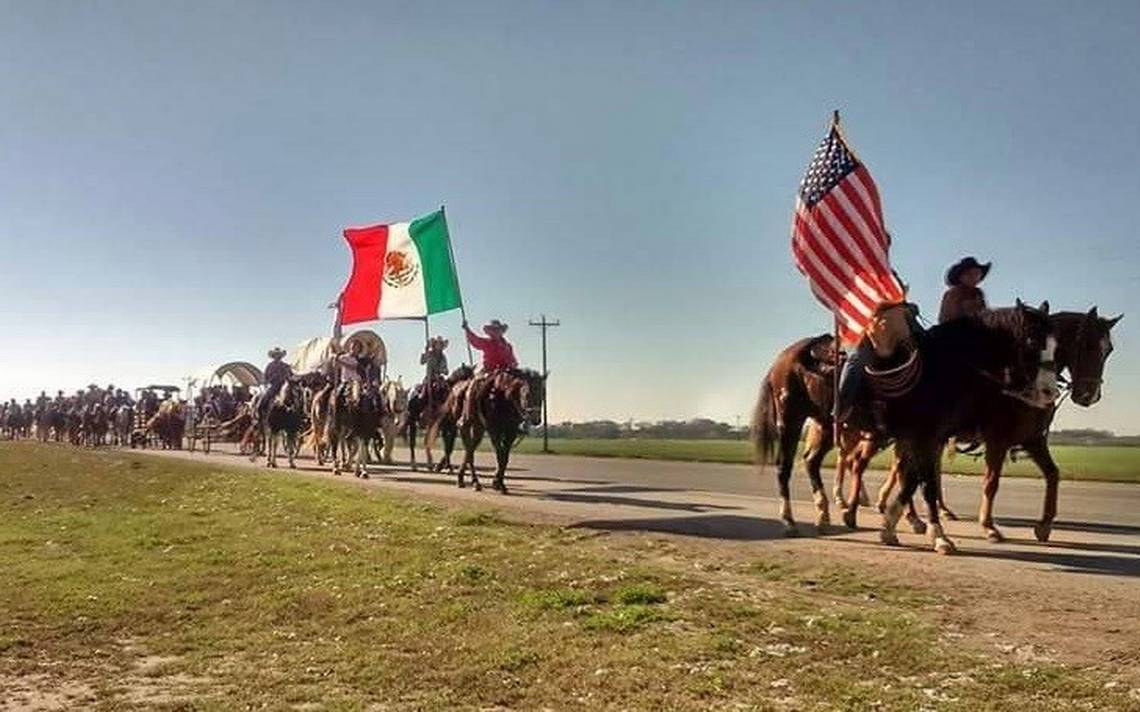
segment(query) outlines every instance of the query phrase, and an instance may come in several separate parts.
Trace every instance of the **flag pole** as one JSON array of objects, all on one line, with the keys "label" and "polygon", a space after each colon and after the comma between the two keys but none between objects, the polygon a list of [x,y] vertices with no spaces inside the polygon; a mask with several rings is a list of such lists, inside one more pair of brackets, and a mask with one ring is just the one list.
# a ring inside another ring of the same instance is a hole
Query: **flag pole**
[{"label": "flag pole", "polygon": [[[430,368],[430,360],[425,360],[425,372],[423,389],[426,397],[427,407],[426,413],[433,413],[432,402],[432,386]],[[431,339],[429,323],[429,318],[425,315],[423,319],[425,332],[425,353],[429,351]],[[414,442],[412,446],[414,449]]]},{"label": "flag pole", "polygon": [[[459,296],[461,315],[463,321],[466,325],[467,320],[461,287],[459,281],[458,268],[453,249],[450,233],[450,228],[447,231],[447,241],[449,254],[453,268],[456,290]],[[474,367],[474,361],[473,352],[470,343],[467,339],[465,332],[464,337],[470,365]],[[441,204],[440,211],[446,226],[446,217],[445,206]]]}]

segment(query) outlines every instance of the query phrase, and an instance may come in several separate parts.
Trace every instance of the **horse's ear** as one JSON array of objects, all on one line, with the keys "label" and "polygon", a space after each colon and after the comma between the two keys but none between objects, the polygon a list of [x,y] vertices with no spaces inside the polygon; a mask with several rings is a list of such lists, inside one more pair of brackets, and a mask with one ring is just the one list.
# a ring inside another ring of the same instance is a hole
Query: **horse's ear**
[{"label": "horse's ear", "polygon": [[548,379],[550,374],[552,373],[549,370],[542,374],[542,379],[544,382]]},{"label": "horse's ear", "polygon": [[1097,306],[1094,305],[1087,313],[1087,317],[1095,320],[1099,318]]},{"label": "horse's ear", "polygon": [[1017,309],[1022,310],[1025,308],[1025,304],[1019,299],[1021,298],[1016,298],[1015,301],[1015,305]]},{"label": "horse's ear", "polygon": [[1043,314],[1047,316],[1050,311],[1050,306],[1048,300],[1044,300],[1041,304],[1038,309]]},{"label": "horse's ear", "polygon": [[1123,318],[1123,314],[1121,314],[1116,317],[1105,320],[1106,328],[1110,330]]}]

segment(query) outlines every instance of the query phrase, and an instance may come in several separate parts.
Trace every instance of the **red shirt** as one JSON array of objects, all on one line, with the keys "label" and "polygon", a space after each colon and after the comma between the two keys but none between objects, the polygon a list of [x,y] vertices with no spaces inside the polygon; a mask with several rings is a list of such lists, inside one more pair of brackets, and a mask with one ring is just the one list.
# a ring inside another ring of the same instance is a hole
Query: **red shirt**
[{"label": "red shirt", "polygon": [[517,362],[510,344],[504,338],[488,338],[479,336],[470,330],[466,329],[467,340],[470,345],[482,353],[484,371],[490,371],[499,369],[516,368]]}]

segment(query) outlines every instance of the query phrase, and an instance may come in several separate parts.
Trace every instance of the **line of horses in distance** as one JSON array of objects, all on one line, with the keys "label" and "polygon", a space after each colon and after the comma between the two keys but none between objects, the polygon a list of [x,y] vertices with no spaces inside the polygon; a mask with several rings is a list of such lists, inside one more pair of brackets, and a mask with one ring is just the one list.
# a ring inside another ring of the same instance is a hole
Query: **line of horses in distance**
[{"label": "line of horses in distance", "polygon": [[[72,398],[62,409],[50,403],[40,414],[27,418],[0,418],[0,434],[11,438],[28,437],[92,447],[107,445],[180,449],[188,442],[192,451],[199,442],[208,454],[210,441],[236,441],[252,461],[264,455],[266,467],[277,468],[279,451],[293,468],[303,446],[310,446],[320,466],[331,460],[334,475],[350,470],[358,477],[369,478],[368,466],[375,461],[393,465],[392,450],[401,433],[409,444],[411,468],[417,470],[416,445],[421,431],[428,468],[456,473],[458,486],[465,487],[465,471],[470,473],[474,488],[482,489],[473,457],[485,436],[495,451],[497,462],[492,488],[506,494],[505,474],[512,449],[531,427],[539,425],[545,396],[545,376],[529,369],[502,370],[477,377],[472,367],[463,364],[446,378],[409,392],[399,379],[354,383],[336,387],[320,372],[301,374],[289,379],[266,404],[261,402],[264,392],[248,402],[235,401],[230,393],[214,390],[192,407],[175,399],[108,406],[101,395],[88,402]],[[457,471],[451,463],[457,440],[465,451]],[[444,452],[436,463],[433,449],[441,438]]]},{"label": "line of horses in distance", "polygon": [[[1049,427],[1067,389],[1073,403],[1086,408],[1101,400],[1105,364],[1113,349],[1110,331],[1122,317],[1102,318],[1095,307],[1086,312],[1050,312],[1048,302],[1033,308],[1018,301],[1015,307],[995,309],[911,333],[905,305],[885,305],[876,310],[867,331],[873,354],[865,369],[855,407],[836,430],[833,415],[836,382],[834,338],[828,334],[802,339],[781,352],[764,378],[753,416],[753,440],[761,467],[775,464],[781,502],[779,515],[789,536],[798,534],[790,503],[789,483],[798,446],[804,440],[803,462],[811,484],[820,531],[830,527],[829,501],[819,474],[825,455],[838,445],[834,497],[847,527],[855,528],[858,506],[869,503],[861,480],[873,455],[893,444],[894,458],[890,476],[880,493],[878,505],[883,515],[880,538],[886,545],[898,545],[897,526],[904,512],[916,534],[928,534],[934,550],[947,555],[956,549],[942,527],[941,456],[948,445],[983,450],[985,463],[979,521],[989,542],[1002,542],[1003,536],[993,520],[993,508],[1005,459],[1013,449],[1023,450],[1042,472],[1046,484],[1042,514],[1034,529],[1037,540],[1047,542],[1056,516],[1059,472],[1048,448]],[[921,486],[930,526],[916,515],[912,498]],[[845,473],[852,474],[849,497],[842,494]],[[893,499],[888,495],[895,484],[899,487]]]}]

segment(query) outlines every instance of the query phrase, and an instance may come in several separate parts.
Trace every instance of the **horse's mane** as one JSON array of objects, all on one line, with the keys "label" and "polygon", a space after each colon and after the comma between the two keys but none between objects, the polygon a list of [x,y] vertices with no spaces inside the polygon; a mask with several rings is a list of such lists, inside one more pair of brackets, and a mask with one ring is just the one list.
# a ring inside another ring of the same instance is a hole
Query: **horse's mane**
[{"label": "horse's mane", "polygon": [[446,381],[449,386],[454,385],[460,381],[470,378],[474,375],[474,369],[470,366],[466,364],[463,364],[458,367],[447,377]]}]

